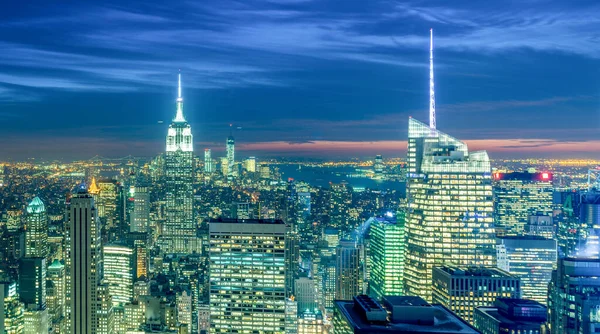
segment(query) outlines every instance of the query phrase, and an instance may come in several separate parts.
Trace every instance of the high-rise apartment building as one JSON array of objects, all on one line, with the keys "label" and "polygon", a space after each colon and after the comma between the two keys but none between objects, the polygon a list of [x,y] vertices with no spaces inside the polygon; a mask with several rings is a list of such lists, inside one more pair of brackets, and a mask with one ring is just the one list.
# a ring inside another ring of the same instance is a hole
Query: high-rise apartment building
[{"label": "high-rise apartment building", "polygon": [[520,298],[521,291],[519,278],[505,271],[495,268],[471,267],[454,267],[445,266],[434,268],[432,278],[433,282],[432,286],[433,302],[437,304],[441,304],[447,307],[463,319],[473,324],[473,312],[476,307],[491,305],[498,298]]},{"label": "high-rise apartment building", "polygon": [[519,277],[521,281],[522,298],[536,301],[545,305],[547,300],[547,286],[551,279],[553,269],[555,268],[558,256],[557,253],[557,244],[556,240],[532,236],[507,236],[498,239],[496,247],[497,253],[497,264],[499,268]]},{"label": "high-rise apartment building", "polygon": [[183,116],[183,99],[181,95],[181,81],[179,76],[177,107],[176,115],[169,127],[166,139],[165,172],[165,185],[166,199],[165,212],[166,218],[161,235],[161,246],[167,252],[175,253],[189,251],[191,246],[191,240],[196,234],[193,210],[194,192],[193,188],[194,178],[193,139],[190,125]]},{"label": "high-rise apartment building", "polygon": [[97,300],[102,267],[101,258],[101,245],[100,226],[93,198],[87,191],[85,186],[81,185],[76,190],[74,195],[67,204],[65,215],[66,221],[66,235],[65,239],[66,247],[65,259],[66,279],[66,302],[67,332],[77,334],[89,333],[93,334],[98,333],[100,308],[99,310]]},{"label": "high-rise apartment building", "polygon": [[383,216],[385,217],[374,217],[369,219],[366,224],[370,226],[369,253],[370,257],[369,262],[370,266],[369,279],[369,295],[377,299],[380,299],[387,295],[404,295],[404,267],[405,245],[404,216],[398,218]]},{"label": "high-rise apartment building", "polygon": [[210,249],[209,253],[210,269],[210,304],[211,332],[220,333],[260,332],[266,334],[285,333],[285,315],[286,297],[285,289],[286,251],[285,247],[286,229],[285,222],[278,220],[265,220],[249,219],[245,220],[225,219],[209,221],[209,235]]},{"label": "high-rise apartment building", "polygon": [[27,214],[26,222],[27,222],[25,238],[26,239],[25,248],[25,257],[46,257],[48,254],[48,218],[44,204],[39,197],[35,197],[26,208]]},{"label": "high-rise apartment building", "polygon": [[362,282],[360,262],[360,256],[359,249],[354,241],[348,240],[342,240],[336,250],[336,282],[335,299],[348,300],[362,293]]},{"label": "high-rise apartment building", "polygon": [[496,228],[498,236],[509,235],[522,235],[526,234],[525,227],[530,221],[530,216],[552,216],[553,204],[553,185],[552,187],[553,174],[548,172],[513,172],[511,173],[493,173],[493,179],[494,201],[494,215]]},{"label": "high-rise apartment building", "polygon": [[548,302],[550,333],[555,334],[590,334],[600,332],[600,258],[565,258],[559,260],[557,268],[553,273],[551,282],[548,289]]},{"label": "high-rise apartment building", "polygon": [[148,232],[150,221],[150,196],[149,187],[145,186],[135,186],[134,191],[133,197],[134,201],[134,207],[131,222],[130,228],[130,232]]},{"label": "high-rise apartment building", "polygon": [[405,230],[407,237],[405,265],[405,290],[407,294],[420,296],[430,301],[432,272],[433,268],[448,263],[464,266],[476,265],[491,266],[495,265],[495,234],[493,222],[493,203],[490,162],[486,151],[470,152],[466,144],[410,117],[409,121],[407,191],[408,207]]},{"label": "high-rise apartment building", "polygon": [[104,266],[104,283],[108,285],[108,291],[112,297],[112,301],[114,305],[124,304],[132,302],[133,298],[134,266],[134,250],[130,247],[120,245],[112,244],[103,246]]}]

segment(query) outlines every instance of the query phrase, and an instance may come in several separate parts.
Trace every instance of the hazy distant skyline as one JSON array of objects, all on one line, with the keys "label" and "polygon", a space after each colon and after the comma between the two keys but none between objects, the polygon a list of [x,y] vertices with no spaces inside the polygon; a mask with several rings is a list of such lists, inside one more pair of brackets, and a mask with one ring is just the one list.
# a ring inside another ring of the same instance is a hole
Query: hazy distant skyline
[{"label": "hazy distant skyline", "polygon": [[236,148],[240,155],[333,157],[382,155],[403,157],[406,150],[407,121],[409,116],[428,122],[428,31],[434,28],[438,129],[469,143],[470,150],[486,149],[492,157],[597,157],[600,150],[600,33],[600,4],[596,1],[514,1],[492,2],[448,1],[343,1],[295,0],[171,2],[167,1],[102,1],[66,1],[55,5],[46,1],[8,2],[0,13],[0,140],[0,160],[34,157],[69,159],[89,158],[93,156],[150,156],[163,152],[167,127],[175,113],[177,69],[182,71],[184,114],[192,126],[197,154],[208,148],[222,152],[231,122],[235,126]]}]

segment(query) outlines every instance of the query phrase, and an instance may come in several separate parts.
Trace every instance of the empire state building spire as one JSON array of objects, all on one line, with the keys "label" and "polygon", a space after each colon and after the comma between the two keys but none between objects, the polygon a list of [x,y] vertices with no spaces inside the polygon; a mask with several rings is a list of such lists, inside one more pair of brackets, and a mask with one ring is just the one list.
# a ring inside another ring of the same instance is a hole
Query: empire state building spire
[{"label": "empire state building spire", "polygon": [[178,96],[176,102],[177,100],[177,110],[175,118],[174,117],[173,122],[186,122],[186,121],[183,115],[183,100],[181,92],[181,73],[179,73],[178,78]]}]

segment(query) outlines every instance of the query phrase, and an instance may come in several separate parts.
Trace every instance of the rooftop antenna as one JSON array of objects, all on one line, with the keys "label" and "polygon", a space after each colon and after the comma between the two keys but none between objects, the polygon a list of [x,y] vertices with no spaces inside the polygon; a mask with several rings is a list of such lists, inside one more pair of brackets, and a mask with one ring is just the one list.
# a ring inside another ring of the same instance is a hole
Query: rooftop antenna
[{"label": "rooftop antenna", "polygon": [[178,79],[178,101],[180,101],[182,100],[181,91],[181,71],[179,68]]},{"label": "rooftop antenna", "polygon": [[429,82],[430,90],[430,103],[429,107],[430,129],[436,129],[436,123],[435,102],[434,83],[433,60],[433,29],[430,29],[430,78]]},{"label": "rooftop antenna", "polygon": [[185,122],[185,119],[183,115],[183,100],[181,92],[181,72],[179,68],[178,79],[178,96],[176,102],[177,100],[177,110],[175,118],[172,120],[175,122]]}]

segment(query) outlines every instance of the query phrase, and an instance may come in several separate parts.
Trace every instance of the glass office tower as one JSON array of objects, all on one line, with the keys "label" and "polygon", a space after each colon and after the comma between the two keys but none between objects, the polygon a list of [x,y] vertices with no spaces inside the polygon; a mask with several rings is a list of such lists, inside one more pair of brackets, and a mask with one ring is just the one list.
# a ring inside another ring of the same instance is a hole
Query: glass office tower
[{"label": "glass office tower", "polygon": [[210,263],[210,313],[211,333],[246,333],[285,334],[285,310],[286,306],[285,275],[286,266],[285,255],[286,224],[281,220],[233,219],[221,219],[209,221]]},{"label": "glass office tower", "polygon": [[408,208],[406,221],[407,247],[405,263],[405,286],[407,294],[420,296],[431,302],[431,291],[432,269],[447,263],[465,266],[479,265],[488,266],[495,266],[495,233],[493,223],[493,203],[490,162],[486,151],[469,152],[466,144],[410,117],[409,121],[407,190]]},{"label": "glass office tower", "polygon": [[525,227],[529,222],[531,216],[546,216],[551,217],[553,208],[553,188],[552,183],[553,177],[552,173],[544,172],[514,172],[510,173],[493,173],[493,180],[494,200],[495,207],[494,214],[496,231],[499,236],[508,235],[521,235],[528,234]]},{"label": "glass office tower", "polygon": [[385,296],[392,295],[404,295],[404,268],[405,242],[404,217],[401,217],[400,221],[393,217],[373,217],[366,223],[370,225],[370,247],[371,267],[369,287],[371,296],[379,300]]}]

